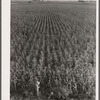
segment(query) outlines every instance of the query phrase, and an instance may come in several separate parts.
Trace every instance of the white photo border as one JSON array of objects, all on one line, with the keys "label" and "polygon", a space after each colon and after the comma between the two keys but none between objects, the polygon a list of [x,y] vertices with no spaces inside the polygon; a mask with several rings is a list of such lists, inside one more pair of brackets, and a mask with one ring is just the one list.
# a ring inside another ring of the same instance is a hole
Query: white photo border
[{"label": "white photo border", "polygon": [[[10,21],[11,17],[10,19],[11,15],[11,0],[2,0],[1,5],[2,6],[1,9],[1,34],[2,34],[1,37],[1,47],[2,45],[1,50],[1,100],[10,100]],[[96,0],[96,100],[99,100],[99,0]]]}]

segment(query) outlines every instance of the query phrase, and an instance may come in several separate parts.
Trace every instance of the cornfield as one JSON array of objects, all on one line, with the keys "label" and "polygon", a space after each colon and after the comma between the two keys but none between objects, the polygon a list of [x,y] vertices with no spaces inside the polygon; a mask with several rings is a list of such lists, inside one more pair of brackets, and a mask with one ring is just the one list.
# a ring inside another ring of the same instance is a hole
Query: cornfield
[{"label": "cornfield", "polygon": [[[49,100],[73,100],[72,99],[83,100],[85,97],[85,100],[94,100],[95,94],[95,88],[96,56],[96,12],[95,3],[67,3],[48,2],[30,3],[25,2],[21,3],[17,3],[11,4],[11,40],[10,44],[11,50],[11,55],[10,82],[10,90],[11,96],[15,95],[19,95],[25,99],[22,100],[26,100],[25,98],[29,98],[28,100],[33,100],[33,98],[36,98],[35,80],[38,79],[40,83],[40,87],[39,89],[40,93],[40,97],[35,100],[43,100],[41,99],[45,100],[49,97],[51,92],[53,93]],[[20,100],[18,99],[10,99],[13,100]]]}]

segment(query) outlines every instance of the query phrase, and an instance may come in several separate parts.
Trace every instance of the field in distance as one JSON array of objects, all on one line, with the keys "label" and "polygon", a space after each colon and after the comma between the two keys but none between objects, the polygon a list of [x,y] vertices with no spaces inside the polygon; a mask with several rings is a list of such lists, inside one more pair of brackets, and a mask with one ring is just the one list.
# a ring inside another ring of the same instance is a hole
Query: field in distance
[{"label": "field in distance", "polygon": [[[11,73],[10,86],[11,100],[34,100],[32,99],[39,100],[75,100],[73,99],[82,100],[95,100],[95,79],[96,61],[95,57],[96,53],[96,4],[93,2],[85,2],[81,3],[75,2],[38,2],[16,2],[11,4],[11,44],[10,42],[11,48],[11,62],[10,75]],[[36,80],[40,82],[39,90],[39,94],[37,97]]]}]

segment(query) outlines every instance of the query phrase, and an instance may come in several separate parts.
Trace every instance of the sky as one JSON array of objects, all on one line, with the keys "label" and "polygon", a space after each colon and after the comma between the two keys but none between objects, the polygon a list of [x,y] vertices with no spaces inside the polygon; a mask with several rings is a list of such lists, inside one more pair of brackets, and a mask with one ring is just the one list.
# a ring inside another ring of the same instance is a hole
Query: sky
[{"label": "sky", "polygon": [[[79,1],[77,0],[48,0],[51,1]],[[10,0],[13,1],[30,1],[28,0]],[[95,0],[88,0],[91,1],[97,1]]]}]

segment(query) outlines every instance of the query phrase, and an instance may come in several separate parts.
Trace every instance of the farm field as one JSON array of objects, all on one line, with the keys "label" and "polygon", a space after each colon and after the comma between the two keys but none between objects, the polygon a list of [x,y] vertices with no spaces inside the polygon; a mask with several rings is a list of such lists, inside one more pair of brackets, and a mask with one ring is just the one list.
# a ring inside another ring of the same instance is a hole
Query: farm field
[{"label": "farm field", "polygon": [[[16,2],[11,4],[11,40],[10,44],[11,56],[10,61],[11,59],[10,70],[10,92],[11,100],[95,100],[95,83],[96,75],[95,77],[96,71],[96,4],[91,2],[87,3],[87,2],[82,3],[74,2],[64,2],[60,3],[56,2],[34,2],[36,3],[20,2],[22,3]],[[39,90],[39,94],[37,97],[36,84],[36,80],[40,81]]]}]

